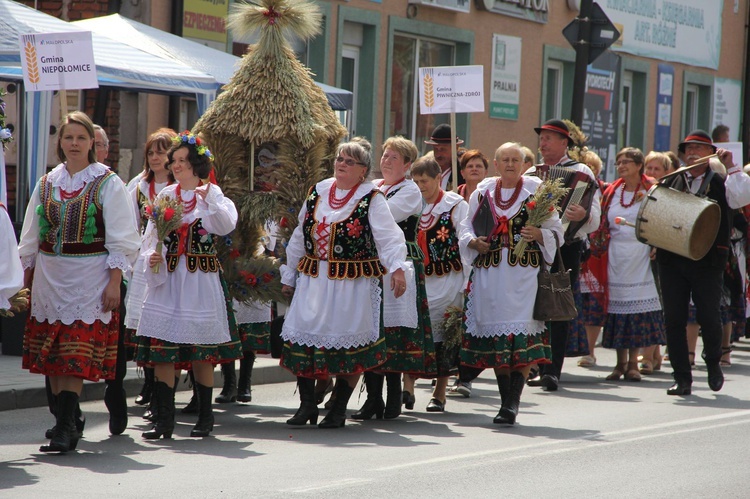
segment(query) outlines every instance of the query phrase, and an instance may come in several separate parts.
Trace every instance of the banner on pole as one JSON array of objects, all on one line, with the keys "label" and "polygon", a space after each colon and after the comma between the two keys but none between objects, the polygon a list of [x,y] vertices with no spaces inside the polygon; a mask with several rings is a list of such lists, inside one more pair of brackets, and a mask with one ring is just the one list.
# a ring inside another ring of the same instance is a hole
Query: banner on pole
[{"label": "banner on pole", "polygon": [[19,35],[21,58],[25,87],[27,91],[49,91],[71,89],[83,89],[98,88],[98,82],[93,53],[92,32],[43,33]]},{"label": "banner on pole", "polygon": [[484,99],[483,66],[477,65],[475,66],[456,66],[419,68],[420,114],[434,114],[468,112],[485,112]]}]

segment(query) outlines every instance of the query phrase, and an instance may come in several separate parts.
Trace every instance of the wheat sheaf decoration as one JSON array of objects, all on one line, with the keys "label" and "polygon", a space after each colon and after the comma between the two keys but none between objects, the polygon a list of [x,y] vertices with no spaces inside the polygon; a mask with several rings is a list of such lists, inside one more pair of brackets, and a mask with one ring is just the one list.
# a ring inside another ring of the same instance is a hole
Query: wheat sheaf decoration
[{"label": "wheat sheaf decoration", "polygon": [[425,106],[430,108],[434,106],[435,101],[434,96],[434,90],[433,79],[428,71],[423,79]]},{"label": "wheat sheaf decoration", "polygon": [[27,41],[24,48],[25,55],[27,68],[28,78],[29,82],[35,84],[39,83],[40,79],[39,73],[37,53],[36,49],[34,45],[31,41]]}]

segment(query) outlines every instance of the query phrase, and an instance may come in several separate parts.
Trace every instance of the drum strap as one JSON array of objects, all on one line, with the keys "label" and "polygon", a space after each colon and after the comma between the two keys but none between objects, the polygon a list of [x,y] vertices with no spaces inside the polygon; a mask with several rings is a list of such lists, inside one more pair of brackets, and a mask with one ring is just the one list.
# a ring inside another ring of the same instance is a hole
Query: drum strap
[{"label": "drum strap", "polygon": [[717,173],[713,170],[709,169],[705,175],[704,180],[699,189],[696,193],[696,196],[701,197],[706,197],[706,193],[714,176]]}]

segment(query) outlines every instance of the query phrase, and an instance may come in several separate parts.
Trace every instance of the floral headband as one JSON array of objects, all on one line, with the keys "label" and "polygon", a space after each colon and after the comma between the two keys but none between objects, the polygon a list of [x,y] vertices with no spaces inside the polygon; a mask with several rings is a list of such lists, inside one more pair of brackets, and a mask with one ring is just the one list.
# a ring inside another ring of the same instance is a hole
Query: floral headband
[{"label": "floral headband", "polygon": [[210,160],[208,161],[213,161],[213,156],[209,149],[204,145],[202,145],[201,139],[193,134],[188,130],[186,130],[177,136],[172,138],[173,145],[177,145],[183,143],[194,145],[199,156],[200,155],[204,155]]}]

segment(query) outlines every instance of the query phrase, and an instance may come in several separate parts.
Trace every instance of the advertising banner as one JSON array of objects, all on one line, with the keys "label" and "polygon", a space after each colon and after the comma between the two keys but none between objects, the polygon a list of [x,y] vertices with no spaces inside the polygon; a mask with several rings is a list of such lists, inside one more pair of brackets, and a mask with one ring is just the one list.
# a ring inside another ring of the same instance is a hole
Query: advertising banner
[{"label": "advertising banner", "polygon": [[672,119],[672,106],[674,87],[674,69],[671,65],[663,64],[659,64],[658,69],[656,113],[656,119],[654,135],[654,151],[669,151]]},{"label": "advertising banner", "polygon": [[587,68],[586,85],[584,100],[584,114],[581,129],[589,139],[587,147],[597,153],[602,161],[602,167],[601,178],[610,181],[617,178],[614,165],[617,148],[619,122],[618,118],[619,102],[620,56],[608,51],[601,55]]},{"label": "advertising banner", "polygon": [[483,65],[463,66],[429,67],[419,68],[420,114],[458,113],[463,112],[484,112],[483,77]]},{"label": "advertising banner", "polygon": [[493,35],[492,64],[489,118],[518,120],[519,114],[520,90],[521,56],[522,38],[495,34]]},{"label": "advertising banner", "polygon": [[226,44],[227,42],[226,20],[227,20],[229,0],[184,0],[183,19],[183,37],[214,41]]},{"label": "advertising banner", "polygon": [[740,132],[740,116],[742,104],[742,82],[738,80],[722,78],[715,78],[714,84],[713,103],[713,112],[712,129],[718,125],[725,125],[729,127],[729,132],[730,140],[738,140]]}]

